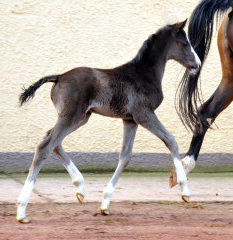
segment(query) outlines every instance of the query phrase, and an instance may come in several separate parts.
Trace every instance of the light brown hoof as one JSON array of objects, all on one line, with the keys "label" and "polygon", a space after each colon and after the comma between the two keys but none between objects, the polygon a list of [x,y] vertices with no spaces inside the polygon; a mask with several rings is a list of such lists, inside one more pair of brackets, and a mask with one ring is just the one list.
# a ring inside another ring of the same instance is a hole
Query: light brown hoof
[{"label": "light brown hoof", "polygon": [[170,188],[175,187],[173,186],[177,185],[177,178],[176,171],[172,170],[171,170],[169,178],[169,184]]},{"label": "light brown hoof", "polygon": [[189,203],[189,197],[187,196],[182,196],[183,201]]},{"label": "light brown hoof", "polygon": [[80,204],[82,204],[84,199],[84,196],[82,194],[78,193],[76,193],[76,196]]},{"label": "light brown hoof", "polygon": [[16,220],[20,223],[26,224],[32,222],[27,218],[23,218],[25,219],[18,219]]},{"label": "light brown hoof", "polygon": [[100,209],[102,215],[109,215],[110,214],[108,209]]}]

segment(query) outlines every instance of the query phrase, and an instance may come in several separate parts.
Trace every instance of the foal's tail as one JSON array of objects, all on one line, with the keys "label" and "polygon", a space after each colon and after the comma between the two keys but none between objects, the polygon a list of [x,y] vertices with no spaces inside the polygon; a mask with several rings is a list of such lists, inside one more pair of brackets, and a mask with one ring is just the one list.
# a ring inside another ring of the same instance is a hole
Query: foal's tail
[{"label": "foal's tail", "polygon": [[[191,16],[188,29],[188,33],[190,41],[195,50],[199,57],[202,62],[202,66],[209,52],[210,47],[212,39],[215,14],[218,21],[219,17],[228,10],[232,6],[233,8],[233,0],[202,0],[197,6],[194,10]],[[195,128],[197,132],[202,132],[204,126],[209,126],[205,119],[201,119],[200,111],[197,106],[201,101],[200,94],[198,88],[198,81],[202,67],[196,75],[191,75],[187,70],[185,73],[177,90],[176,97],[176,109],[179,116],[184,125],[188,127],[192,132]]]},{"label": "foal's tail", "polygon": [[58,81],[59,75],[51,75],[53,76],[48,76],[43,78],[36,82],[28,88],[27,89],[23,88],[23,92],[21,94],[19,98],[20,103],[20,107],[21,106],[25,103],[31,98],[33,98],[35,93],[37,89],[45,83],[50,82],[52,82],[57,83]]}]

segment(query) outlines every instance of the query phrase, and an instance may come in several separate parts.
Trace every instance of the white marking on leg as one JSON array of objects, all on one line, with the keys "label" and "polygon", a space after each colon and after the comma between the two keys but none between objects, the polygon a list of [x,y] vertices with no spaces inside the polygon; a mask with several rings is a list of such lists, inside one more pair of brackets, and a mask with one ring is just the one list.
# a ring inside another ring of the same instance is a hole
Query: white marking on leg
[{"label": "white marking on leg", "polygon": [[174,165],[176,170],[177,176],[177,182],[180,183],[186,181],[187,179],[183,166],[180,160],[176,158],[174,158]]},{"label": "white marking on leg", "polygon": [[137,128],[137,124],[133,122],[125,121],[123,121],[124,125],[124,133],[122,149],[119,158],[119,162],[117,167],[110,181],[104,191],[103,196],[101,207],[101,210],[108,210],[111,198],[118,180],[122,172],[129,162],[132,151],[133,144]]},{"label": "white marking on leg", "polygon": [[71,160],[70,160],[69,164],[65,166],[70,175],[72,179],[72,183],[77,187],[77,193],[80,193],[83,197],[85,196],[84,183],[84,179],[81,173],[80,172]]},{"label": "white marking on leg", "polygon": [[27,179],[21,192],[17,200],[17,206],[18,204],[17,213],[17,220],[21,220],[26,218],[26,208],[30,198],[32,192],[34,187],[34,181],[28,181],[28,179]]},{"label": "white marking on leg", "polygon": [[180,186],[181,188],[181,192],[182,196],[190,196],[189,187],[188,189],[187,179],[184,168],[183,167],[182,163],[179,159],[175,158],[174,159],[174,165],[176,170],[177,178],[177,182]]},{"label": "white marking on leg", "polygon": [[184,182],[180,183],[181,190],[181,194],[182,196],[186,196],[189,197],[190,196],[190,192],[188,187],[187,180]]},{"label": "white marking on leg", "polygon": [[115,188],[112,183],[111,180],[107,186],[104,191],[103,196],[101,207],[102,210],[107,210],[109,207],[110,202],[111,198],[112,195],[115,189]]},{"label": "white marking on leg", "polygon": [[189,156],[191,155],[186,155],[188,156],[184,156],[186,157],[180,161],[182,162],[186,175],[192,170],[194,169],[196,163],[193,155]]},{"label": "white marking on leg", "polygon": [[55,152],[58,156],[64,166],[68,172],[71,177],[72,181],[72,182],[76,187],[76,193],[78,193],[82,195],[83,197],[85,196],[84,183],[84,179],[81,173],[77,168],[70,158],[69,158],[68,154],[64,151],[62,146],[60,145],[56,148]]}]

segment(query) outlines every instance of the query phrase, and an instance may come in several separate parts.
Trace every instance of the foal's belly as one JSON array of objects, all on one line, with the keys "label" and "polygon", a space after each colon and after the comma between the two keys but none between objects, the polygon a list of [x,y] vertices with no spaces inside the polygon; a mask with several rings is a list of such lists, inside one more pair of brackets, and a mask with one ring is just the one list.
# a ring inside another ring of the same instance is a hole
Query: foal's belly
[{"label": "foal's belly", "polygon": [[111,109],[111,107],[110,106],[106,106],[99,104],[92,104],[89,109],[90,112],[98,114],[104,116],[116,118],[129,119],[133,119],[132,114],[131,114],[126,110],[119,108],[119,110],[117,109]]}]

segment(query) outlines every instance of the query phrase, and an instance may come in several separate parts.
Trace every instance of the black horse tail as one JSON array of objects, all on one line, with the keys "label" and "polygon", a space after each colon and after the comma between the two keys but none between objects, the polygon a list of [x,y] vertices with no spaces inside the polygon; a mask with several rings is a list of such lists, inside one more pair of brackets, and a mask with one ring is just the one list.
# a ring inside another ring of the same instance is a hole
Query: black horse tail
[{"label": "black horse tail", "polygon": [[31,98],[33,98],[35,93],[37,89],[43,85],[44,83],[51,82],[57,83],[58,81],[59,75],[51,75],[53,76],[48,76],[43,78],[36,82],[28,88],[27,89],[23,88],[23,92],[21,94],[19,98],[20,106],[21,106],[25,103]]},{"label": "black horse tail", "polygon": [[[191,43],[194,49],[198,55],[202,63],[202,66],[209,52],[210,47],[212,39],[215,16],[217,20],[232,6],[233,8],[233,0],[202,0],[197,6],[194,10],[190,18],[188,29],[188,35]],[[198,132],[202,132],[204,126],[209,126],[205,119],[201,119],[200,110],[197,105],[202,102],[201,99],[201,95],[198,88],[198,81],[202,67],[201,67],[197,75],[193,75],[186,71],[178,87],[176,94],[176,109],[179,116],[184,126],[189,128],[193,133],[194,129]]]}]

